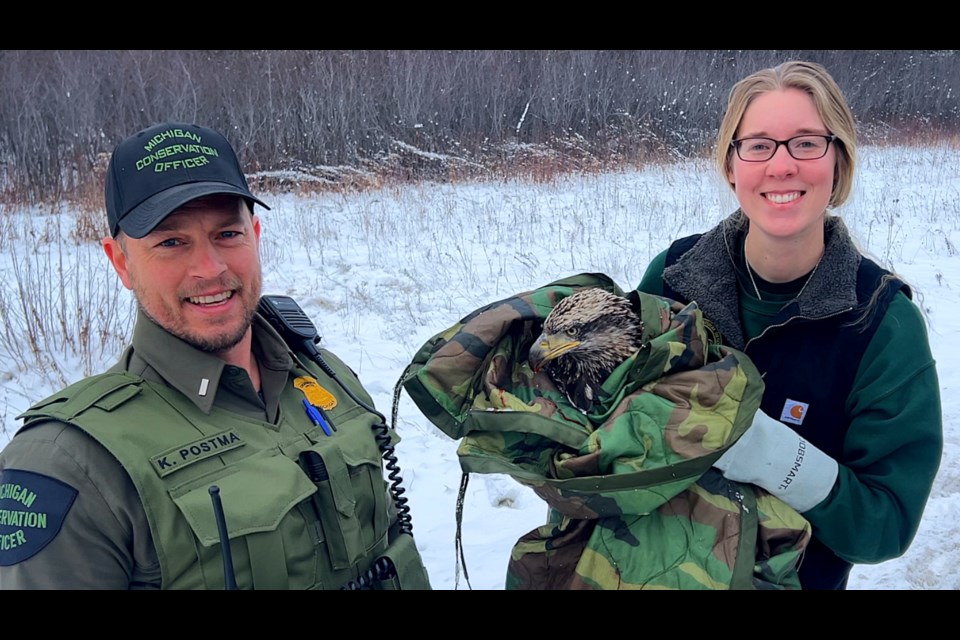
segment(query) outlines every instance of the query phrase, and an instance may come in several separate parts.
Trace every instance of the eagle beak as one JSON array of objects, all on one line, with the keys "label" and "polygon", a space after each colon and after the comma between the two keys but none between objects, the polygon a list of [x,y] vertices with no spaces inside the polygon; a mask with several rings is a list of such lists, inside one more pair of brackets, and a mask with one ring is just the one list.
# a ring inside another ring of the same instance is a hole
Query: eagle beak
[{"label": "eagle beak", "polygon": [[575,340],[571,340],[558,336],[548,336],[542,333],[534,342],[530,349],[528,360],[530,366],[534,372],[539,372],[544,364],[577,347],[581,344],[581,341]]}]

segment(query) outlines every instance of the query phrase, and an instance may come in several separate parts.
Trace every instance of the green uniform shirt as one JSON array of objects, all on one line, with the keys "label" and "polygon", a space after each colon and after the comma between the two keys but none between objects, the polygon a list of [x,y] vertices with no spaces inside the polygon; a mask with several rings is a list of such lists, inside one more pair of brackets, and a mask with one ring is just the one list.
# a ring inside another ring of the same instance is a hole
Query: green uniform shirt
[{"label": "green uniform shirt", "polygon": [[[160,588],[161,582],[160,566],[144,509],[131,479],[115,458],[90,436],[74,426],[49,420],[16,434],[0,454],[0,471],[9,468],[38,473],[57,479],[76,490],[76,496],[58,533],[41,551],[24,561],[0,568],[0,589],[53,588],[80,589]],[[286,345],[258,315],[253,322],[253,349],[260,366],[261,392],[257,394],[246,371],[192,347],[172,336],[140,313],[131,345],[112,371],[123,371],[175,388],[206,414],[214,406],[254,419],[276,424],[278,419],[280,394],[291,381],[294,363]]]}]

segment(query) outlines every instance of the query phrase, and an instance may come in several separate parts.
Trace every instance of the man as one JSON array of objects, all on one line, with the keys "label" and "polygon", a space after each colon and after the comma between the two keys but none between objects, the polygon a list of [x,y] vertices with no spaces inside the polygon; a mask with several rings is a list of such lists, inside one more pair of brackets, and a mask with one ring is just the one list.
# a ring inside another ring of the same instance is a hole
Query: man
[{"label": "man", "polygon": [[23,427],[0,454],[0,589],[69,588],[80,589],[179,588],[429,588],[429,581],[414,542],[404,501],[383,478],[381,441],[397,441],[352,371],[332,354],[307,343],[289,345],[258,307],[261,298],[260,223],[252,207],[265,204],[251,194],[233,149],[220,133],[194,124],[167,123],[147,128],[119,143],[110,160],[105,191],[110,234],[100,244],[123,284],[134,293],[139,309],[131,345],[109,372],[80,381],[25,411]]}]

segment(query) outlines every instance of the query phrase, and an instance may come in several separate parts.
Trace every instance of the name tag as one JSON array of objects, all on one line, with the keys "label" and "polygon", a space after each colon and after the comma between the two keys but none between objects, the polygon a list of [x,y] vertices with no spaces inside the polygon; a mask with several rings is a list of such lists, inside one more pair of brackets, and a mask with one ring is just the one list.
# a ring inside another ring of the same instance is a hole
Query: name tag
[{"label": "name tag", "polygon": [[191,464],[242,446],[246,444],[234,430],[228,430],[169,450],[151,458],[151,464],[159,477],[164,477]]}]

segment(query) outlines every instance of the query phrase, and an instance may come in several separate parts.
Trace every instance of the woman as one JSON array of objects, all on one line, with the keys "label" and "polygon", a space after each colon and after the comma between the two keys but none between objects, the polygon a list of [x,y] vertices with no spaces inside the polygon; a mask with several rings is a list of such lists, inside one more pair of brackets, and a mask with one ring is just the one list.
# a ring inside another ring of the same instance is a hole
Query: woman
[{"label": "woman", "polygon": [[907,284],[860,253],[842,221],[827,210],[842,205],[850,194],[856,159],[855,121],[844,97],[830,74],[819,64],[792,61],[753,74],[734,85],[718,135],[716,163],[738,198],[740,208],[711,231],[675,241],[651,263],[637,289],[685,302],[696,301],[725,344],[747,352],[765,379],[762,404],[746,434],[714,464],[727,478],[763,487],[801,512],[812,524],[814,537],[799,568],[801,586],[806,589],[844,589],[853,563],[878,563],[904,554],[915,536],[942,454],[942,423],[938,379],[923,320]]}]

